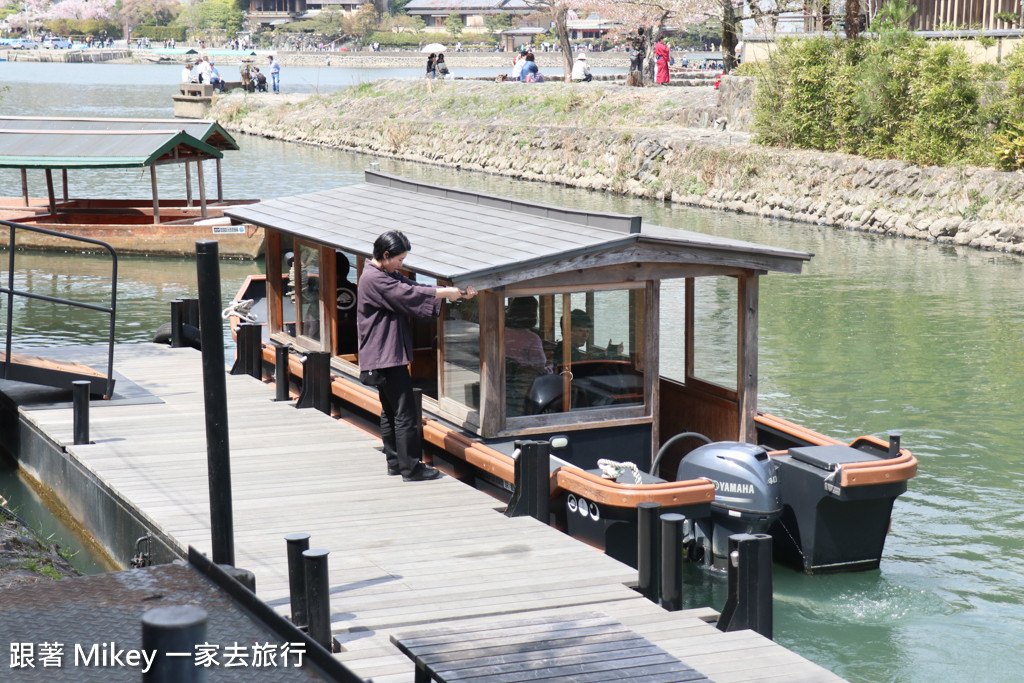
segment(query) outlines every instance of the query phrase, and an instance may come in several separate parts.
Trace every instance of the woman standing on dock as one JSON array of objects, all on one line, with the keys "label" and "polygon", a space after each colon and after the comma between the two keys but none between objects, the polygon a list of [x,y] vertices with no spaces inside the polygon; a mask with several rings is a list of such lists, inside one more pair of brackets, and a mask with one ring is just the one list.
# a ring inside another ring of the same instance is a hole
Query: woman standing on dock
[{"label": "woman standing on dock", "polygon": [[418,416],[408,364],[412,361],[413,341],[409,315],[423,318],[439,316],[441,309],[441,299],[452,301],[475,296],[477,292],[472,286],[463,291],[456,287],[437,287],[415,282],[399,272],[411,246],[407,237],[401,231],[389,231],[380,235],[373,244],[373,260],[367,263],[359,279],[357,300],[358,358],[361,374],[360,378],[365,384],[377,387],[382,408],[380,420],[381,434],[390,475],[402,475],[404,482],[436,479],[443,476],[438,470],[419,461],[422,452]]}]

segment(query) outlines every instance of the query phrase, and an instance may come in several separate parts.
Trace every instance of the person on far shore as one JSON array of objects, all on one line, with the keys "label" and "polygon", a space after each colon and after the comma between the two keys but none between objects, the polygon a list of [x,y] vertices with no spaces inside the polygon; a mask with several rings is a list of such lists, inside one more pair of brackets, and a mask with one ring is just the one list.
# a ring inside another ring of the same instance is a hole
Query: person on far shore
[{"label": "person on far shore", "polygon": [[215,66],[215,63],[211,61],[209,64],[209,81],[212,86],[222,92],[224,91],[224,82]]},{"label": "person on far shore", "polygon": [[520,81],[530,83],[543,81],[543,77],[540,73],[535,61],[534,54],[531,52],[526,55],[523,65],[520,77]]},{"label": "person on far shore", "polygon": [[435,66],[437,57],[437,53],[430,53],[428,57],[426,71],[426,78],[436,78],[436,70]]},{"label": "person on far shore", "polygon": [[523,66],[525,62],[526,53],[527,53],[525,46],[523,46],[517,54],[513,62],[513,69],[511,75],[511,80],[520,80]]},{"label": "person on far shore", "polygon": [[655,45],[656,70],[655,79],[656,83],[661,84],[668,84],[670,80],[669,69],[671,59],[669,47],[663,42],[663,38],[659,37]]},{"label": "person on far shore", "polygon": [[571,80],[574,82],[587,82],[591,81],[593,77],[590,70],[585,53],[581,52],[577,57],[574,63],[571,74]]},{"label": "person on far shore", "polygon": [[450,72],[445,61],[444,54],[440,52],[437,56],[434,66],[436,72],[437,78],[444,79],[449,78]]},{"label": "person on far shore", "polygon": [[279,85],[280,77],[280,66],[273,56],[269,56],[269,70],[273,93],[280,93]]}]

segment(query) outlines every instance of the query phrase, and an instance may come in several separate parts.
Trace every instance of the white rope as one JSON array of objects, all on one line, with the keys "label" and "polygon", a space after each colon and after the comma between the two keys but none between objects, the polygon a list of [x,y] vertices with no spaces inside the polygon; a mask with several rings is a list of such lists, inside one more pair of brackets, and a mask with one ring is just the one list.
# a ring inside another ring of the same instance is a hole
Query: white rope
[{"label": "white rope", "polygon": [[254,300],[250,299],[246,299],[231,303],[229,306],[222,311],[222,318],[227,319],[233,315],[239,317],[246,322],[257,322],[258,318],[250,312],[254,304]]},{"label": "white rope", "polygon": [[642,478],[639,470],[636,464],[631,462],[618,462],[606,459],[601,459],[596,463],[601,470],[603,478],[612,479],[616,479],[628,470],[632,472],[634,479],[634,483],[638,484],[642,483]]}]

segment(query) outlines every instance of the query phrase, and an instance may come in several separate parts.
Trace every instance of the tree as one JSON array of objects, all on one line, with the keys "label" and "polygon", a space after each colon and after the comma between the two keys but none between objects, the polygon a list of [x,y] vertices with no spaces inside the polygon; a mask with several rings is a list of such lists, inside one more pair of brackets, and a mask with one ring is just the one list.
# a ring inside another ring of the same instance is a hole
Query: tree
[{"label": "tree", "polygon": [[[574,56],[568,34],[567,23],[569,9],[581,9],[585,6],[592,6],[596,3],[580,0],[523,0],[527,6],[550,15],[563,56],[564,79],[568,82],[571,78],[571,73]],[[615,0],[603,0],[613,5]]]},{"label": "tree", "polygon": [[458,13],[452,12],[447,17],[445,21],[445,30],[450,36],[452,41],[456,41],[462,33],[464,24],[462,18]]},{"label": "tree", "polygon": [[119,15],[122,24],[131,27],[142,25],[164,26],[171,23],[175,19],[182,8],[181,4],[176,0],[121,0]]},{"label": "tree", "polygon": [[[633,43],[641,46],[644,54],[644,82],[653,82],[654,74],[654,44],[658,38],[662,36],[664,27],[670,23],[675,26],[681,26],[698,24],[709,16],[719,15],[730,0],[601,0],[597,2],[582,0],[567,0],[573,8],[591,8],[598,12],[602,18],[611,19],[625,26],[627,35]],[[644,39],[640,40],[637,28],[644,27],[643,35]]]},{"label": "tree", "polygon": [[502,11],[496,14],[485,16],[485,26],[490,32],[496,34],[512,27],[512,16],[507,12]]},{"label": "tree", "polygon": [[371,31],[375,29],[379,21],[379,17],[373,4],[368,3],[360,6],[359,10],[352,17],[348,27],[350,33],[362,42]]},{"label": "tree", "polygon": [[390,0],[388,8],[389,12],[392,16],[406,15],[405,5],[406,6],[410,0]]}]

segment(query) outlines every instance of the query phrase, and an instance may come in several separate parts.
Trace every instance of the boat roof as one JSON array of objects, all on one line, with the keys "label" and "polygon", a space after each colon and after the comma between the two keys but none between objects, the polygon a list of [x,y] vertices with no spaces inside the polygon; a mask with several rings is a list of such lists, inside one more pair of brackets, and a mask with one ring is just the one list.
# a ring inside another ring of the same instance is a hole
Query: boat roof
[{"label": "boat roof", "polygon": [[798,273],[811,254],[655,225],[643,225],[640,216],[592,212],[541,204],[424,183],[368,170],[363,183],[231,208],[223,213],[237,220],[286,233],[305,240],[370,258],[374,240],[386,230],[401,230],[413,244],[405,263],[409,269],[457,284],[472,284],[481,290],[554,274],[622,264],[651,263],[660,265],[659,277],[686,277],[695,265]]},{"label": "boat roof", "polygon": [[216,121],[196,119],[173,119],[105,118],[77,117],[46,117],[0,116],[0,130],[53,130],[91,132],[96,131],[134,131],[175,130],[182,131],[203,142],[219,150],[238,151],[240,147],[234,138]]},{"label": "boat roof", "polygon": [[6,129],[0,128],[0,168],[28,168],[51,169],[141,167],[222,157],[223,153],[212,146],[180,130],[102,130]]}]

